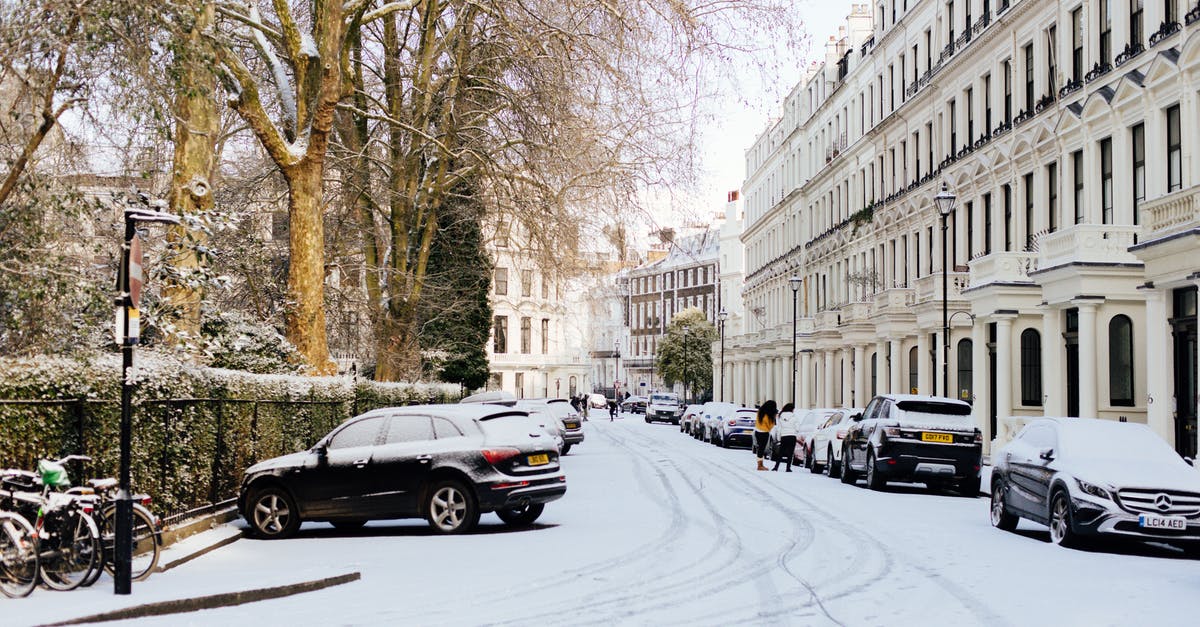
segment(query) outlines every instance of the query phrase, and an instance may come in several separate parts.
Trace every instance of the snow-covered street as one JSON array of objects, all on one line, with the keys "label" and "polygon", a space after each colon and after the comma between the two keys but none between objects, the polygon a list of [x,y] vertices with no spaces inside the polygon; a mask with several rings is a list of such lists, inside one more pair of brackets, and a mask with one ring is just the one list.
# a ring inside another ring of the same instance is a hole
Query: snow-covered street
[{"label": "snow-covered street", "polygon": [[[296,539],[277,541],[242,540],[136,586],[133,594],[144,601],[253,588],[358,571],[362,580],[313,593],[229,608],[143,620],[137,624],[544,625],[548,624],[1025,625],[1194,625],[1194,593],[1200,586],[1200,567],[1168,548],[1129,548],[1111,552],[1073,551],[1049,545],[1046,529],[1023,521],[1014,535],[989,526],[986,498],[966,499],[899,485],[879,494],[806,472],[755,472],[753,456],[745,449],[725,450],[690,439],[670,424],[649,425],[632,416],[613,422],[587,422],[587,440],[565,459],[569,487],[566,497],[549,505],[534,529],[509,532],[494,515],[485,515],[477,533],[456,537],[434,536],[423,521],[375,522],[358,534],[336,532],[326,524],[306,524]],[[35,592],[28,600],[0,600],[4,615],[23,623],[46,622],[88,613],[80,605],[112,599],[107,575],[95,589],[70,593]]]}]

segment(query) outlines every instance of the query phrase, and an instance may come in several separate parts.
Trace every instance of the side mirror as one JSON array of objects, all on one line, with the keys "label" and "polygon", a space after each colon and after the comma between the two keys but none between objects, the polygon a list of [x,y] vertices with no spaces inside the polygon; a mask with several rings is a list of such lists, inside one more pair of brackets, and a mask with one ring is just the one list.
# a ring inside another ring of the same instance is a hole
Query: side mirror
[{"label": "side mirror", "polygon": [[859,422],[859,421],[863,420],[863,414],[861,413],[855,413],[855,414],[851,416],[851,420],[855,422]]},{"label": "side mirror", "polygon": [[1054,458],[1054,452],[1052,448],[1048,448],[1042,450],[1039,455],[1039,458],[1046,461],[1052,461]]}]

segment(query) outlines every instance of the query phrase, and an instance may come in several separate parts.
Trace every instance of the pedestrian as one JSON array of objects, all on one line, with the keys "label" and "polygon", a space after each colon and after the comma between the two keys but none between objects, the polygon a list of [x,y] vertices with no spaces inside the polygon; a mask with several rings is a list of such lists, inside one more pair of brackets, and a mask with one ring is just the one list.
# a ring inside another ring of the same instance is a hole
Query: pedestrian
[{"label": "pedestrian", "polygon": [[586,421],[588,420],[589,409],[590,403],[590,397],[587,395],[580,395],[580,403],[582,414],[583,420]]},{"label": "pedestrian", "polygon": [[781,409],[777,421],[779,442],[779,454],[771,471],[778,471],[781,459],[786,460],[786,472],[793,472],[791,467],[795,450],[797,435],[798,420],[794,410],[794,404],[789,402]]},{"label": "pedestrian", "polygon": [[608,405],[610,417],[610,423],[614,420],[617,414],[617,410],[618,406],[615,399],[611,399],[608,401]]},{"label": "pedestrian", "polygon": [[776,401],[768,400],[759,407],[756,417],[754,433],[755,446],[757,455],[757,470],[762,471],[768,470],[764,464],[764,457],[769,438],[769,434],[776,421],[778,411]]}]

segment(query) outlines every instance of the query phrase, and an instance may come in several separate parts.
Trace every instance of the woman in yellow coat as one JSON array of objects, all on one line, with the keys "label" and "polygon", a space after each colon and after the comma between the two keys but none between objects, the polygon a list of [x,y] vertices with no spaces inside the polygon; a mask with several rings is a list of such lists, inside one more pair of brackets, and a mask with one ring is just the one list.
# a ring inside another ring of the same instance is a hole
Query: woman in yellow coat
[{"label": "woman in yellow coat", "polygon": [[764,462],[765,450],[768,444],[770,431],[774,427],[778,411],[776,401],[768,400],[759,407],[755,422],[754,439],[757,458],[757,471],[767,471]]}]

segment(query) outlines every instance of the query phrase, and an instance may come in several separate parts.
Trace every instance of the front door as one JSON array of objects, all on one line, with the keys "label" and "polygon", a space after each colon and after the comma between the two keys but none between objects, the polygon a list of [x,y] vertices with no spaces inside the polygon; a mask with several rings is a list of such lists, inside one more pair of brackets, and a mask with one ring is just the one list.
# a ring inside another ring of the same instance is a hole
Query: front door
[{"label": "front door", "polygon": [[351,517],[364,513],[368,493],[372,490],[370,481],[374,450],[379,440],[384,422],[383,417],[377,416],[352,422],[333,434],[326,446],[324,455],[319,457],[314,467],[306,469],[303,475],[292,485],[302,510],[307,517]]},{"label": "front door", "polygon": [[1175,393],[1175,444],[1177,452],[1182,456],[1194,458],[1197,454],[1197,313],[1196,307],[1197,287],[1178,289],[1173,292],[1173,316],[1171,320],[1172,330],[1174,385]]},{"label": "front door", "polygon": [[1066,353],[1067,416],[1078,417],[1080,410],[1079,388],[1078,323],[1078,310],[1073,308],[1065,311],[1065,331],[1063,335]]}]

